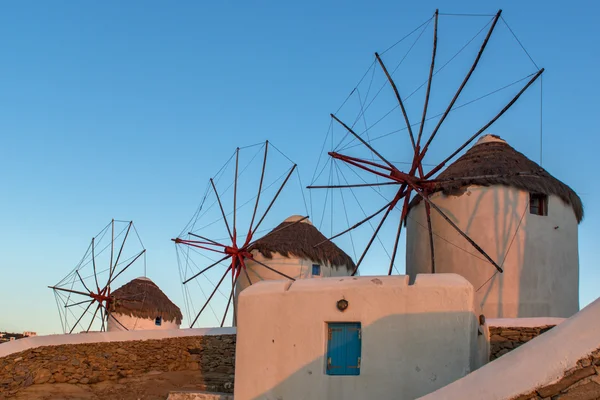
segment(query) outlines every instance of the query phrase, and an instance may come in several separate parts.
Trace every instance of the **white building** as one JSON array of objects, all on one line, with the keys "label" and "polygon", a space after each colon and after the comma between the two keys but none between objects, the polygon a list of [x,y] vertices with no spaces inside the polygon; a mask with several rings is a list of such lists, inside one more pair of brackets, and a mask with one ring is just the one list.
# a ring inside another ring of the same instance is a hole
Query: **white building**
[{"label": "white building", "polygon": [[265,399],[328,399],[332,400],[375,399],[414,399],[440,388],[466,375],[483,364],[481,354],[487,359],[485,335],[480,335],[473,287],[467,280],[455,274],[418,275],[413,285],[409,285],[409,276],[353,277],[262,282],[252,286],[240,293],[238,318],[234,396],[236,400]]},{"label": "white building", "polygon": [[149,279],[145,277],[135,279],[114,291],[111,296],[113,300],[110,306],[110,315],[108,319],[107,331],[134,330],[156,330],[179,329],[182,321],[182,314],[179,308]]},{"label": "white building", "polygon": [[[504,273],[496,273],[496,269],[486,260],[438,213],[432,209],[431,214],[434,235],[435,273],[457,273],[471,282],[475,289],[477,300],[487,318],[541,317],[569,317],[578,311],[579,276],[578,267],[578,224],[583,216],[583,207],[580,199],[572,189],[552,176],[537,164],[518,152],[497,136],[486,135],[461,157],[437,177],[442,180],[470,177],[476,178],[441,184],[429,199],[443,211],[494,260],[504,269]],[[407,240],[406,263],[407,274],[413,275],[432,272],[431,256],[424,203],[414,198],[407,220]],[[525,176],[516,173],[530,174]]]},{"label": "white building", "polygon": [[[318,278],[351,275],[355,265],[351,258],[343,251],[316,229],[308,219],[299,222],[303,217],[295,215],[288,218],[268,234],[261,238],[249,249],[256,260],[294,279]],[[268,269],[256,262],[246,261],[248,275],[252,284],[266,280],[287,280],[283,276]],[[251,284],[243,272],[239,277],[236,287],[236,298],[239,293]]]}]

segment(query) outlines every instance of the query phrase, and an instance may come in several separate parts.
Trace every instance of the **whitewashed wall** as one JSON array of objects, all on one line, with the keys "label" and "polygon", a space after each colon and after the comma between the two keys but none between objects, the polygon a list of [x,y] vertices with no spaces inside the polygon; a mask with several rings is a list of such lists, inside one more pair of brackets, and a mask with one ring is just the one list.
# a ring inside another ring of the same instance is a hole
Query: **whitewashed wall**
[{"label": "whitewashed wall", "polygon": [[[502,186],[487,187],[471,186],[461,196],[446,196],[441,193],[434,194],[430,199],[437,205],[493,259],[505,269],[503,274],[495,273],[496,269],[444,220],[435,210],[431,210],[434,241],[436,272],[460,274],[469,280],[475,288],[477,301],[486,317],[491,318],[536,317],[570,317],[579,310],[578,226],[573,209],[556,196],[549,196],[548,216],[540,216],[529,213],[529,192]],[[431,272],[429,239],[424,205],[422,202],[410,211],[407,226],[406,268],[409,275]]]},{"label": "whitewashed wall", "polygon": [[[109,318],[107,326],[107,331],[144,330],[166,330],[179,329],[180,325],[176,324],[176,320],[170,322],[163,319],[161,325],[157,326],[155,323],[155,319],[149,319],[136,317],[115,313],[114,316],[119,322],[118,324],[113,318]],[[123,326],[128,328],[124,330]]]},{"label": "whitewashed wall", "polygon": [[203,328],[164,330],[123,331],[103,332],[96,332],[72,334],[46,335],[42,335],[20,339],[12,342],[8,342],[0,344],[0,358],[29,349],[38,347],[88,343],[152,340],[178,337],[195,336],[204,336],[236,334],[236,329],[229,327],[227,328]]},{"label": "whitewashed wall", "polygon": [[[568,371],[576,367],[577,361],[600,348],[600,299],[598,299],[572,317],[535,339],[506,354],[467,376],[424,397],[419,400],[460,400],[471,399],[504,400],[515,399],[540,387],[555,383]],[[561,395],[551,398],[578,399],[587,399],[596,398],[592,390],[587,393]],[[545,323],[537,320],[536,324]],[[523,321],[529,325],[531,321]],[[513,324],[510,320],[505,322]]]},{"label": "whitewashed wall", "polygon": [[[437,389],[468,374],[478,363],[477,346],[477,316],[473,304],[473,288],[464,278],[453,274],[419,275],[413,285],[409,286],[408,276],[354,277],[262,282],[248,288],[240,294],[237,332],[235,400],[258,399],[413,399]],[[327,322],[362,322],[362,351],[360,376],[330,376],[325,374],[326,360]],[[338,310],[335,303],[343,298],[350,303],[345,313]]]}]

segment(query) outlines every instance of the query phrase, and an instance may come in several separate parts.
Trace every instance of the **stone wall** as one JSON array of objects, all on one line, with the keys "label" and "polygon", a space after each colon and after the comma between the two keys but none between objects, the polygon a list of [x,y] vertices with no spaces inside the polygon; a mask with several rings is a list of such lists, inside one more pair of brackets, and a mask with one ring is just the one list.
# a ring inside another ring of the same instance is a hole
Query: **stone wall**
[{"label": "stone wall", "polygon": [[91,343],[38,347],[0,358],[0,397],[15,394],[18,390],[35,384],[54,383],[88,384],[145,374],[149,372],[184,371],[198,371],[204,378],[207,391],[233,392],[236,335],[216,335],[214,336],[192,336],[139,341]]},{"label": "stone wall", "polygon": [[516,397],[511,400],[539,400],[543,399],[562,400],[591,400],[600,399],[600,348],[588,356],[580,359],[575,367],[567,371],[559,381],[539,388],[531,392]]},{"label": "stone wall", "polygon": [[546,326],[532,327],[497,327],[491,326],[489,327],[490,337],[490,362],[518,347],[537,337],[541,334],[553,328],[556,325],[544,325]]}]

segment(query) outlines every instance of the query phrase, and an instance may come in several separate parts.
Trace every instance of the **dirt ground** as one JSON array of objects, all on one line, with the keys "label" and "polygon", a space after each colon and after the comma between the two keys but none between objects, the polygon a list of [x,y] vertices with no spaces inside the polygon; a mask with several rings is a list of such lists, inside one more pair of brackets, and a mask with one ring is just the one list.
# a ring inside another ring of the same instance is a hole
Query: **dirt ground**
[{"label": "dirt ground", "polygon": [[[71,384],[61,383],[33,385],[19,391],[16,395],[5,398],[12,400],[103,400],[109,399],[114,400],[166,400],[170,391],[183,390],[214,391],[216,388],[206,388],[205,378],[210,382],[209,376],[204,376],[196,371],[179,371],[175,372],[150,372],[145,375],[121,379],[117,381],[106,381],[95,384]],[[0,392],[0,400],[5,399]]]}]

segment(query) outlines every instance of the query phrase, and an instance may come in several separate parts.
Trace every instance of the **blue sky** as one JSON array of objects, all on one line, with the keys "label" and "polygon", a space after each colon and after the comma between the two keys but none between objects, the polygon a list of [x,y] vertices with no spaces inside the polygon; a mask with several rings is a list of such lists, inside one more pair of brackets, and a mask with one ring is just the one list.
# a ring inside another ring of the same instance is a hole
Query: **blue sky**
[{"label": "blue sky", "polygon": [[[373,52],[383,50],[431,16],[439,2],[423,1],[417,4],[402,2],[176,2],[145,1],[81,3],[59,2],[24,2],[3,5],[0,20],[2,50],[0,104],[0,305],[0,329],[60,332],[54,296],[46,286],[57,282],[77,264],[93,236],[112,219],[134,220],[147,251],[148,274],[181,307],[183,303],[175,254],[170,238],[178,234],[196,209],[209,179],[237,147],[269,140],[298,164],[304,184],[310,182],[330,120],[329,113],[335,111],[371,63]],[[587,213],[579,231],[580,255],[581,307],[598,297],[597,240],[600,217],[592,199],[600,195],[593,178],[599,141],[596,128],[598,73],[596,4],[574,1],[563,3],[502,1],[496,2],[456,1],[440,10],[451,13],[494,13],[498,8],[539,66],[544,66],[544,167],[579,193]],[[521,129],[519,136],[492,129],[494,133],[510,137],[512,146],[539,162],[539,86],[501,127],[507,131]],[[513,64],[529,68],[527,59],[512,53],[500,62],[481,60],[489,76],[503,76]],[[466,37],[460,28],[444,30],[445,44]],[[491,44],[519,50],[506,34]],[[441,147],[452,146],[451,139],[439,138]],[[451,97],[452,91],[442,86],[438,88]]]}]

